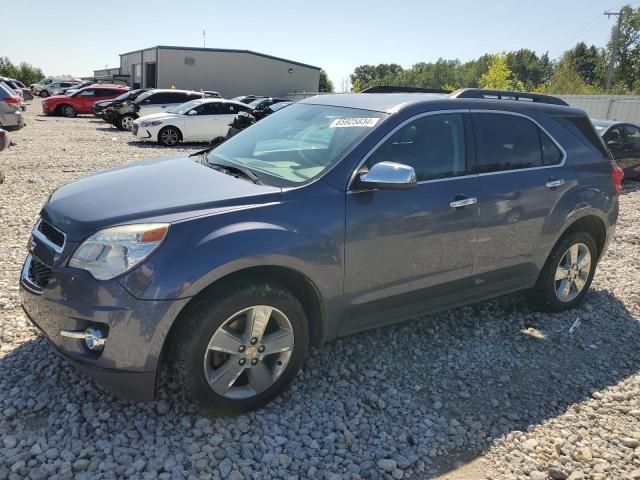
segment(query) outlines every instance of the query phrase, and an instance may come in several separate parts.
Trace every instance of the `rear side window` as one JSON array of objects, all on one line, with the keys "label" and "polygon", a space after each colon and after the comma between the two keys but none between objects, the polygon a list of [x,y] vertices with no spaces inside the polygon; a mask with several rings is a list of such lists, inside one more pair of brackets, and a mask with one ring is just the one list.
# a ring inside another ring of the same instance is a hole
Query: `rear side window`
[{"label": "rear side window", "polygon": [[531,121],[517,115],[483,113],[472,115],[478,153],[478,172],[483,173],[537,167],[542,165],[542,156],[537,126]]},{"label": "rear side window", "polygon": [[626,143],[631,144],[636,144],[640,143],[640,130],[638,127],[627,125],[625,125],[624,128]]},{"label": "rear side window", "polygon": [[478,173],[484,173],[514,170],[544,166],[553,166],[561,163],[563,159],[563,152],[553,140],[531,120],[517,115],[485,113],[476,113],[472,114],[478,154]]},{"label": "rear side window", "polygon": [[463,116],[459,114],[441,114],[424,116],[413,121],[404,126],[394,133],[369,157],[367,164],[369,168],[375,164],[385,161],[394,162],[412,166],[416,173],[417,180],[421,181],[458,176],[466,173],[465,137]]}]

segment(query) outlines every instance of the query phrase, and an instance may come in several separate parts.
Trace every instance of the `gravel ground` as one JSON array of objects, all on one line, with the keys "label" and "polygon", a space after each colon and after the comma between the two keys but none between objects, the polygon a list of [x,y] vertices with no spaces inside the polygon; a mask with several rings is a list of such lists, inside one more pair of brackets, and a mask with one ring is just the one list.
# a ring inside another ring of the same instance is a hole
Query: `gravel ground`
[{"label": "gravel ground", "polygon": [[156,402],[135,404],[115,399],[55,356],[19,309],[18,277],[29,233],[42,203],[54,188],[88,172],[157,155],[173,155],[179,151],[129,143],[130,137],[90,118],[63,119],[39,117],[39,100],[33,101],[27,113],[28,127],[11,135],[16,145],[0,155],[7,177],[0,194],[0,479],[191,478],[319,478],[443,478],[457,479],[510,478],[591,480],[606,479],[640,479],[640,290],[637,282],[640,263],[640,184],[627,182],[616,237],[599,268],[585,307],[572,312],[551,315],[533,312],[518,295],[454,310],[339,340],[313,352],[292,388],[267,408],[236,418],[203,418],[170,384],[162,389]]}]

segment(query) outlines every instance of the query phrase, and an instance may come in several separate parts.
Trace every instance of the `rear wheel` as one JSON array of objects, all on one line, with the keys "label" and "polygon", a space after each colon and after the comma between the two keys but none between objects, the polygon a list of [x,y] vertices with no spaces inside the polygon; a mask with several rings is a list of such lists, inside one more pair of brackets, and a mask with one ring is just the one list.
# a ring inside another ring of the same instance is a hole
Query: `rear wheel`
[{"label": "rear wheel", "polygon": [[288,386],[300,368],[307,352],[308,332],[306,316],[299,301],[287,290],[276,284],[238,286],[209,298],[197,299],[180,326],[172,346],[175,377],[189,398],[211,413],[226,414],[235,414],[255,409],[268,403]]},{"label": "rear wheel", "polygon": [[589,289],[594,276],[598,257],[597,247],[591,235],[585,232],[572,232],[562,238],[553,249],[541,273],[535,289],[537,303],[544,309],[555,312],[564,311],[575,307],[583,301]]},{"label": "rear wheel", "polygon": [[180,131],[176,128],[171,126],[167,126],[161,130],[158,134],[158,144],[170,147],[176,146],[180,142],[181,138]]},{"label": "rear wheel", "polygon": [[41,98],[45,98],[49,96],[49,92],[48,91],[43,89],[39,94],[39,95]]},{"label": "rear wheel", "polygon": [[76,117],[77,113],[75,109],[70,105],[63,105],[60,109],[61,114],[66,117],[71,118]]},{"label": "rear wheel", "polygon": [[131,131],[133,127],[133,122],[134,122],[136,118],[134,115],[128,114],[127,115],[121,116],[117,121],[117,125],[116,125],[119,130],[127,131]]}]

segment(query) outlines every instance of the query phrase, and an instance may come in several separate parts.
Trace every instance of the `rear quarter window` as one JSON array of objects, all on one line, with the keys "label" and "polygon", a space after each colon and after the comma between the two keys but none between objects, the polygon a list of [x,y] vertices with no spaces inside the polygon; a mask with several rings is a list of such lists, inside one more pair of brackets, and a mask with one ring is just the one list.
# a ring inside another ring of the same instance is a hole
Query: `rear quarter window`
[{"label": "rear quarter window", "polygon": [[583,115],[558,115],[552,117],[557,123],[588,147],[593,151],[607,158],[611,157],[603,141],[596,131],[589,118]]}]

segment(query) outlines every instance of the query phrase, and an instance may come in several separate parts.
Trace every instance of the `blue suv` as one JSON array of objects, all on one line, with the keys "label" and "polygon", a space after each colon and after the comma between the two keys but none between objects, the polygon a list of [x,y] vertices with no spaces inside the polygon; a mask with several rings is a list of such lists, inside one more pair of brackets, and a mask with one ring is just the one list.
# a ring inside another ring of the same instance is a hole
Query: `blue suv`
[{"label": "blue suv", "polygon": [[21,276],[22,302],[25,312],[59,354],[124,398],[152,400],[163,371],[171,373],[191,399],[210,412],[237,413],[267,404],[293,380],[311,346],[359,331],[520,290],[530,290],[541,308],[557,312],[576,307],[586,296],[598,262],[612,236],[617,216],[622,176],[584,111],[571,108],[557,98],[541,95],[468,89],[446,95],[410,93],[371,93],[320,96],[300,101],[264,119],[220,145],[185,158],[151,160],[94,174],[57,189],[44,205],[28,245],[29,251]]}]

